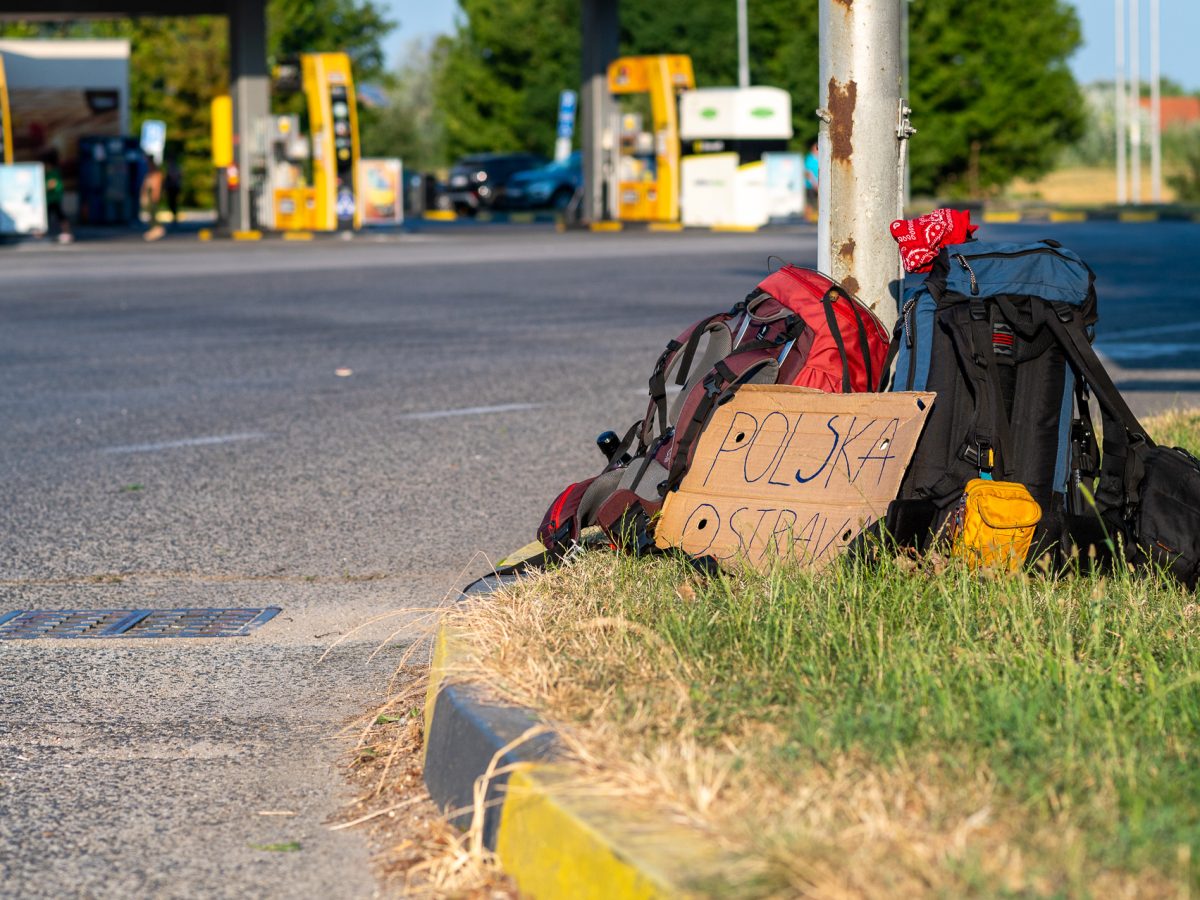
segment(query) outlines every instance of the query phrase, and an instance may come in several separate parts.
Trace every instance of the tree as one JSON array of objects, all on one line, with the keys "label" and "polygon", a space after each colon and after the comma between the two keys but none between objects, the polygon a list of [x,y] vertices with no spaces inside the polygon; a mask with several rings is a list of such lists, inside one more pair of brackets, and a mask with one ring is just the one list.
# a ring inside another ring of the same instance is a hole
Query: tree
[{"label": "tree", "polygon": [[388,79],[387,91],[388,105],[379,111],[373,126],[362,133],[362,149],[365,156],[397,156],[401,158],[407,171],[426,171],[444,163],[444,135],[441,117],[436,114],[434,99],[434,82],[437,63],[436,44],[413,41],[406,50],[401,68]]},{"label": "tree", "polygon": [[912,188],[917,193],[947,192],[978,197],[999,188],[1015,177],[1036,178],[1053,167],[1059,150],[1084,132],[1084,104],[1066,61],[1081,43],[1080,25],[1074,10],[1061,0],[1009,0],[982,4],[968,0],[926,0],[911,4],[910,63],[913,122],[920,131],[911,142]]},{"label": "tree", "polygon": [[268,33],[268,55],[274,61],[306,52],[344,52],[349,55],[356,81],[365,82],[379,77],[385,69],[382,42],[394,27],[375,0],[269,0],[267,11]]},{"label": "tree", "polygon": [[[787,90],[792,96],[794,147],[807,147],[816,136],[818,122],[814,113],[819,101],[818,0],[748,0],[748,15],[751,83],[775,86]],[[698,86],[729,86],[737,84],[736,4],[723,0],[694,0],[683,15],[678,5],[644,0],[625,0],[621,6],[622,54],[690,53]]]},{"label": "tree", "polygon": [[[1059,148],[1082,133],[1082,99],[1065,62],[1082,41],[1078,18],[1065,0],[920,0],[911,4],[911,99],[919,134],[912,140],[913,186],[917,191],[981,195],[1014,178],[1041,174],[1053,165]],[[521,148],[546,152],[552,144],[555,99],[560,88],[578,85],[578,3],[560,0],[462,0],[463,24],[446,42],[445,65],[438,72],[436,93],[451,153]],[[732,0],[690,0],[686,5],[655,0],[621,0],[621,53],[690,53],[700,86],[732,85],[736,82],[736,8]],[[752,82],[779,86],[792,93],[796,148],[805,146],[817,133],[819,53],[817,0],[749,0]]]},{"label": "tree", "polygon": [[481,150],[526,150],[548,154],[554,143],[558,96],[561,89],[578,87],[580,66],[579,0],[459,0],[464,19],[455,36],[441,41],[434,97],[445,129],[446,149],[450,156]]}]

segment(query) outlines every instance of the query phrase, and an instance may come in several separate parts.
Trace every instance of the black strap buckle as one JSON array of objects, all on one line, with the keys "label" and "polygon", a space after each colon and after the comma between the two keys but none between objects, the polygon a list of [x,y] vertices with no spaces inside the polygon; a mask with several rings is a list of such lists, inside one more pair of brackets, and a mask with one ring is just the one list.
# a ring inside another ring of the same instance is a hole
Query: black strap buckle
[{"label": "black strap buckle", "polygon": [[992,446],[987,440],[977,439],[973,442],[966,442],[959,451],[959,457],[974,466],[982,473],[991,473],[994,467],[994,455]]}]

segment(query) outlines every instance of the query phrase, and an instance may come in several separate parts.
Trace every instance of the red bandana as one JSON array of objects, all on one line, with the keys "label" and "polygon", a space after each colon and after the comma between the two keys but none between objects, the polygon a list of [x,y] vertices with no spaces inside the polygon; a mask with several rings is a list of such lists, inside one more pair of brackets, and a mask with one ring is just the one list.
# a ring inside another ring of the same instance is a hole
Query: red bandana
[{"label": "red bandana", "polygon": [[890,232],[899,245],[899,250],[905,270],[909,272],[928,272],[932,267],[932,263],[942,246],[965,242],[979,226],[971,224],[969,211],[941,208],[912,220],[901,219],[891,222]]}]

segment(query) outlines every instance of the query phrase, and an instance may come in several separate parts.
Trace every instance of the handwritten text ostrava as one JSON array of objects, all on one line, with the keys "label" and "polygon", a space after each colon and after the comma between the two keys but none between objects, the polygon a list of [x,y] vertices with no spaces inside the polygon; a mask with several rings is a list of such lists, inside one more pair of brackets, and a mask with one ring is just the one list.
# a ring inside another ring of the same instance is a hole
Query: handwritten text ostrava
[{"label": "handwritten text ostrava", "polygon": [[690,470],[679,491],[668,496],[656,533],[659,546],[677,546],[692,554],[729,562],[741,558],[762,565],[775,556],[793,556],[805,563],[824,563],[884,512],[889,501],[895,497],[933,395],[912,393],[836,395],[789,387],[747,386],[716,412],[702,436]]}]

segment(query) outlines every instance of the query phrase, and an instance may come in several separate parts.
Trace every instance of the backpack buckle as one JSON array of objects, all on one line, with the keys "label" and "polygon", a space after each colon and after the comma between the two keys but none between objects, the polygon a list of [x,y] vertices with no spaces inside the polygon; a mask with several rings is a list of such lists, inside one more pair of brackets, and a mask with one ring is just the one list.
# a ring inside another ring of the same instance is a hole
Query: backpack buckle
[{"label": "backpack buckle", "polygon": [[719,382],[724,381],[715,373],[711,373],[702,383],[707,398],[716,398],[722,392],[723,387]]},{"label": "backpack buckle", "polygon": [[994,464],[994,451],[988,440],[977,439],[973,442],[965,443],[959,453],[959,457],[978,469],[982,477],[990,479]]}]

